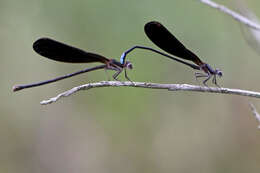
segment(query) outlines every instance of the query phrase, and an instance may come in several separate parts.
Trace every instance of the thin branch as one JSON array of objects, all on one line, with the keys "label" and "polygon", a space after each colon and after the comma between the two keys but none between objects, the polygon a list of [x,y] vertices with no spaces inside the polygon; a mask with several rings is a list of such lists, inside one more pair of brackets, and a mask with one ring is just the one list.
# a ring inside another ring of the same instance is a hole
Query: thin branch
[{"label": "thin branch", "polygon": [[[246,25],[241,25],[241,30],[243,35],[249,46],[255,50],[259,55],[260,53],[260,31],[258,30],[256,30],[250,27],[244,26]],[[260,25],[259,19],[258,18],[253,11],[248,8],[245,4],[246,3],[241,1],[243,0],[238,0],[238,2],[236,2],[236,5],[241,14],[250,19],[254,22]]]},{"label": "thin branch", "polygon": [[260,130],[260,116],[256,109],[252,103],[250,103],[250,106],[255,117],[259,124],[258,127]]},{"label": "thin branch", "polygon": [[211,7],[218,9],[218,10],[227,14],[231,16],[236,20],[246,25],[255,29],[260,30],[260,25],[239,14],[233,11],[222,5],[220,5],[210,0],[201,0],[199,1],[205,4],[210,6]]},{"label": "thin branch", "polygon": [[42,101],[41,104],[44,105],[49,104],[55,102],[60,99],[60,98],[69,96],[81,90],[86,90],[94,88],[107,87],[135,87],[151,89],[166,89],[170,91],[187,91],[204,92],[213,93],[226,94],[230,94],[244,96],[259,98],[260,98],[260,92],[256,92],[244,90],[236,89],[223,88],[209,87],[200,86],[185,84],[164,84],[154,83],[136,82],[132,82],[126,81],[128,82],[112,81],[102,81],[100,82],[94,83],[90,83],[72,88],[72,89],[62,93],[54,97],[47,100]]}]

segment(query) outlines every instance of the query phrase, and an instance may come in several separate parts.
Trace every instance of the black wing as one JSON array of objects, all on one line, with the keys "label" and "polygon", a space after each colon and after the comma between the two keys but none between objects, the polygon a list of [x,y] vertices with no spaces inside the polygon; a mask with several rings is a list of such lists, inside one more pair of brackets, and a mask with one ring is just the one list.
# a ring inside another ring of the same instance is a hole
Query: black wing
[{"label": "black wing", "polygon": [[41,38],[36,41],[35,41],[33,45],[33,49],[39,54],[50,59],[63,62],[76,63],[98,62],[102,62],[104,63],[108,61],[108,59],[100,55],[93,53],[87,52],[82,50],[65,44],[51,39],[49,38]]},{"label": "black wing", "polygon": [[144,28],[146,34],[153,43],[163,50],[175,56],[188,60],[192,61],[198,65],[200,65],[203,63],[202,62],[194,53],[189,50],[174,36],[161,24],[159,22],[153,21],[148,23],[147,23]]}]

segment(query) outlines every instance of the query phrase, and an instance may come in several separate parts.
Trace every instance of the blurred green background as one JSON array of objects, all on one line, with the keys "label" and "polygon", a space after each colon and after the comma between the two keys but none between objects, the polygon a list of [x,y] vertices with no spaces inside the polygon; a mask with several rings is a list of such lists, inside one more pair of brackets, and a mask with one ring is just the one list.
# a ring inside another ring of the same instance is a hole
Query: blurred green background
[{"label": "blurred green background", "polygon": [[[137,173],[150,172],[185,172],[202,173],[206,172],[237,173],[243,172],[258,173],[260,169],[260,133],[257,129],[257,124],[247,103],[253,102],[260,112],[259,100],[236,96],[189,92],[170,92],[163,90],[153,90],[133,88],[101,88],[81,92],[50,105],[41,106],[39,102],[71,88],[86,83],[107,80],[107,76],[103,70],[85,74],[52,84],[12,93],[13,84],[24,84],[48,79],[96,65],[94,64],[69,64],[52,61],[38,55],[32,49],[32,42],[41,37],[50,37],[74,46],[112,58],[119,59],[122,52],[134,45],[143,45],[157,48],[145,35],[143,29],[144,24],[153,20],[160,21],[189,48],[195,52],[206,62],[223,70],[225,76],[218,80],[221,86],[259,91],[259,73],[260,57],[247,44],[242,35],[240,25],[230,17],[195,0],[168,0],[162,1],[140,0],[76,0],[72,1],[50,0],[0,0],[0,51],[1,61],[0,66],[1,78],[0,155],[0,172],[10,173],[14,172],[25,173],[37,172],[60,173],[82,172],[101,173],[133,172]],[[193,70],[183,65],[147,51],[137,50],[128,56],[135,68],[128,73],[130,78],[135,81],[167,83],[182,83],[199,84],[194,80]],[[247,0],[249,8],[260,16],[260,0]],[[230,0],[224,4],[234,9]],[[215,2],[224,3],[220,0]]]}]

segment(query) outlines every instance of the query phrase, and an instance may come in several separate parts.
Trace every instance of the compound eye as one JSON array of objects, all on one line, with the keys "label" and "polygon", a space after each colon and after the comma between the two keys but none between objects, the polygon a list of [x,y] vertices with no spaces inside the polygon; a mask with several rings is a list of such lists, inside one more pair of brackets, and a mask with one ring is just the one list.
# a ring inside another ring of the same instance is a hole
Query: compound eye
[{"label": "compound eye", "polygon": [[126,68],[130,69],[134,69],[133,68],[132,62],[131,64],[128,60],[126,63]]},{"label": "compound eye", "polygon": [[133,69],[133,68],[132,64],[128,64],[127,67],[129,69]]},{"label": "compound eye", "polygon": [[218,71],[217,74],[219,77],[222,77],[223,74],[222,71]]}]

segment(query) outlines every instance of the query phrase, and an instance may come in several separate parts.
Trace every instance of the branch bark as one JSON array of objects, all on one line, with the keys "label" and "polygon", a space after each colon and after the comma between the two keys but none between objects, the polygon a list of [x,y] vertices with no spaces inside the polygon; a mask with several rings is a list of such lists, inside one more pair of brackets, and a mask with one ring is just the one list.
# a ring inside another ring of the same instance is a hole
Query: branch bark
[{"label": "branch bark", "polygon": [[260,25],[239,14],[233,11],[222,5],[220,5],[210,0],[201,0],[199,1],[209,6],[217,9],[222,12],[231,16],[236,20],[250,27],[255,29],[260,30]]},{"label": "branch bark", "polygon": [[260,92],[249,91],[245,90],[236,89],[224,88],[209,87],[192,85],[186,84],[162,84],[156,83],[136,82],[132,82],[126,81],[128,82],[112,81],[100,81],[102,82],[90,83],[75,87],[56,96],[47,100],[43,100],[40,104],[45,105],[53,103],[57,101],[63,97],[66,97],[71,95],[79,91],[84,90],[88,90],[93,88],[110,87],[134,87],[152,89],[166,89],[169,91],[189,91],[200,92],[215,93],[224,94],[237,95],[251,97],[260,98]]}]

